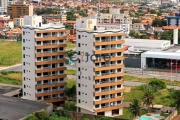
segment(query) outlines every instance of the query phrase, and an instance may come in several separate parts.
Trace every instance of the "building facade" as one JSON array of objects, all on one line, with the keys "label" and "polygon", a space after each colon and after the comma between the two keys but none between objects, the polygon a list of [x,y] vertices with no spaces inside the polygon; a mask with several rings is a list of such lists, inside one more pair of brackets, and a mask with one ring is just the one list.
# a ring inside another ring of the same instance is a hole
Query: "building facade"
[{"label": "building facade", "polygon": [[14,4],[12,4],[7,7],[7,14],[11,16],[10,17],[13,19],[14,18],[20,18],[20,16],[31,15],[29,16],[33,15],[33,5],[31,4],[26,4],[26,2],[17,2]]},{"label": "building facade", "polygon": [[24,24],[24,18],[22,17],[18,18],[14,18],[14,20],[13,18],[14,24],[15,29],[17,27],[22,27]]},{"label": "building facade", "polygon": [[[119,29],[113,30],[100,30],[96,27],[96,23],[97,23],[96,19],[88,19],[77,19],[76,30],[76,48],[77,54],[76,71],[77,79],[76,77],[77,83],[77,111],[83,113],[99,115],[110,116],[120,115],[123,114],[123,101],[124,99],[123,94],[124,90],[123,83],[124,85],[123,77],[124,75],[123,70],[124,66],[123,62],[124,58],[123,56],[124,48],[123,50],[124,36],[126,34]],[[105,59],[108,54],[110,59]]]},{"label": "building facade", "polygon": [[23,67],[22,65],[23,77],[23,96],[25,99],[36,100],[48,103],[52,103],[55,105],[59,106],[63,106],[66,98],[65,97],[65,88],[66,82],[65,78],[66,78],[65,70],[66,70],[64,57],[66,53],[65,51],[66,43],[65,41],[66,35],[64,26],[57,24],[42,24],[42,17],[40,16],[25,16],[24,19],[24,25],[22,29],[23,31],[22,38],[22,42],[23,50],[22,55],[23,61],[22,59]]},{"label": "building facade", "polygon": [[175,16],[167,16],[167,25],[170,26],[180,26],[180,14],[175,14]]},{"label": "building facade", "polygon": [[18,0],[0,0],[0,8],[1,6],[4,10],[4,12],[7,12],[7,7],[10,5],[16,3],[14,2]]}]

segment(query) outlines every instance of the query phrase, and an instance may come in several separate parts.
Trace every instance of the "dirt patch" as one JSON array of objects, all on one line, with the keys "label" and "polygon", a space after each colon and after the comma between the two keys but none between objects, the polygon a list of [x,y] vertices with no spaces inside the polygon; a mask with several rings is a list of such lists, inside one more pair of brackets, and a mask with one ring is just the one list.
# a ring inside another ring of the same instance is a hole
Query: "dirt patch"
[{"label": "dirt patch", "polygon": [[125,86],[124,89],[125,87],[125,91],[123,92],[130,92],[131,91],[131,87],[129,87]]}]

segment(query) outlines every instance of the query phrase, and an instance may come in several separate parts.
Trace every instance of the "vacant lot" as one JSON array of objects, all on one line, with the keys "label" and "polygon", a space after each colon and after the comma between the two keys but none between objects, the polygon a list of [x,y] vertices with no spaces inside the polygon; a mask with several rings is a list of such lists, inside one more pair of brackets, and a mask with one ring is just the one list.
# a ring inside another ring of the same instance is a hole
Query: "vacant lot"
[{"label": "vacant lot", "polygon": [[2,71],[0,74],[0,83],[8,84],[17,85],[21,85],[22,83],[22,72],[18,72],[10,71],[6,72],[8,71]]},{"label": "vacant lot", "polygon": [[[159,104],[167,106],[172,106],[172,105],[174,101],[170,96],[170,91],[167,89],[161,89],[163,90],[158,90],[155,94],[155,104]],[[138,100],[142,101],[143,94],[144,94],[142,90],[141,91],[139,87],[132,87],[130,92],[128,92],[124,93],[125,99],[124,101],[129,102],[130,102],[134,99],[138,99]]]},{"label": "vacant lot", "polygon": [[0,40],[0,66],[7,66],[16,64],[21,62],[22,56],[22,43],[20,42],[10,41]]}]

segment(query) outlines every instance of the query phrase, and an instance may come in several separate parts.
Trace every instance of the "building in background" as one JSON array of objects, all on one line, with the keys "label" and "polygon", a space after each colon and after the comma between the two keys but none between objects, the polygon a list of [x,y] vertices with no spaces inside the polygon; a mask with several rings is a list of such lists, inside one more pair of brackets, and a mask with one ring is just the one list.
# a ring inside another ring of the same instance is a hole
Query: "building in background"
[{"label": "building in background", "polygon": [[4,14],[5,10],[4,11],[4,7],[0,7],[0,14]]},{"label": "building in background", "polygon": [[180,14],[175,14],[175,16],[167,16],[167,25],[170,26],[180,26]]},{"label": "building in background", "polygon": [[24,24],[24,18],[22,16],[19,18],[15,18],[13,19],[14,23],[14,27],[16,28],[17,27],[22,27]]},{"label": "building in background", "polygon": [[26,2],[24,1],[22,2],[17,2],[14,4],[9,5],[7,9],[7,14],[10,15],[11,19],[16,18],[20,18],[20,16],[31,15],[29,16],[33,15],[33,5],[31,4],[26,4]]},{"label": "building in background", "polygon": [[64,57],[66,53],[65,50],[66,44],[65,40],[66,36],[66,32],[65,27],[59,24],[42,24],[42,16],[25,16],[24,19],[24,25],[22,29],[23,30],[22,41],[23,50],[22,55],[22,62],[23,64],[22,68],[23,74],[23,96],[25,99],[36,100],[48,103],[52,103],[55,105],[59,106],[63,106],[66,98],[65,97],[66,74],[65,73],[66,68],[65,65],[65,61]]},{"label": "building in background", "polygon": [[[79,112],[98,115],[111,116],[119,115],[123,114],[123,102],[124,98],[123,95],[124,89],[123,85],[124,83],[123,79],[122,79],[124,75],[123,70],[124,66],[123,62],[124,58],[123,54],[124,50],[123,46],[125,33],[120,29],[109,30],[101,29],[97,28],[97,19],[92,19],[83,18],[81,19],[77,19],[76,28],[76,45],[77,57],[76,68],[77,74],[76,72],[77,79],[76,77],[77,83],[77,111]],[[103,58],[103,56],[107,56],[107,55],[111,56],[109,60]],[[102,57],[99,60],[98,55]],[[88,53],[88,58],[86,57]]]},{"label": "building in background", "polygon": [[13,4],[17,1],[19,0],[0,0],[0,7],[4,8],[4,12],[7,12],[7,7],[12,4]]}]

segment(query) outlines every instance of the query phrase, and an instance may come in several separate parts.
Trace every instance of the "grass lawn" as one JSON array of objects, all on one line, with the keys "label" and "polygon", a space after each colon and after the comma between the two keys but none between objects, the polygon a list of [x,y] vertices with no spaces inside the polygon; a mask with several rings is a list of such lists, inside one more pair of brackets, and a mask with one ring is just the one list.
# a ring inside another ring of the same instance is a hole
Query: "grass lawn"
[{"label": "grass lawn", "polygon": [[17,85],[22,85],[22,72],[16,72],[10,71],[8,72],[4,71],[0,73],[0,83],[8,84]]},{"label": "grass lawn", "polygon": [[[133,120],[132,116],[128,108],[123,108],[123,115],[119,116],[118,117],[118,118],[122,118],[130,120]],[[147,113],[145,110],[141,110],[140,116],[141,115],[143,115]]]},{"label": "grass lawn", "polygon": [[67,45],[66,50],[75,49],[76,48],[76,44],[70,43],[72,42],[67,42]]},{"label": "grass lawn", "polygon": [[76,75],[76,70],[72,70],[68,69],[64,72],[68,75]]},{"label": "grass lawn", "polygon": [[22,58],[22,43],[20,42],[10,41],[0,40],[0,66],[7,66],[16,64],[21,62]]},{"label": "grass lawn", "polygon": [[[126,75],[124,77],[124,80],[128,81],[141,82],[149,83],[151,80],[156,79],[158,78],[147,78],[141,77],[137,77]],[[166,85],[179,86],[180,86],[180,81],[173,81],[162,79],[157,79],[160,80],[166,83]]]},{"label": "grass lawn", "polygon": [[[167,106],[172,106],[173,102],[174,102],[172,98],[169,97],[170,91],[169,93],[168,89],[161,89],[163,90],[158,90],[155,94],[155,104],[159,104]],[[143,91],[138,88],[140,87],[132,87],[130,92],[129,93],[127,92],[124,93],[125,99],[124,101],[129,102],[130,102],[134,99],[136,98],[137,99],[142,101]]]},{"label": "grass lawn", "polygon": [[67,82],[67,87],[70,88],[74,85],[76,85],[76,80],[72,79],[68,79],[66,80]]}]

